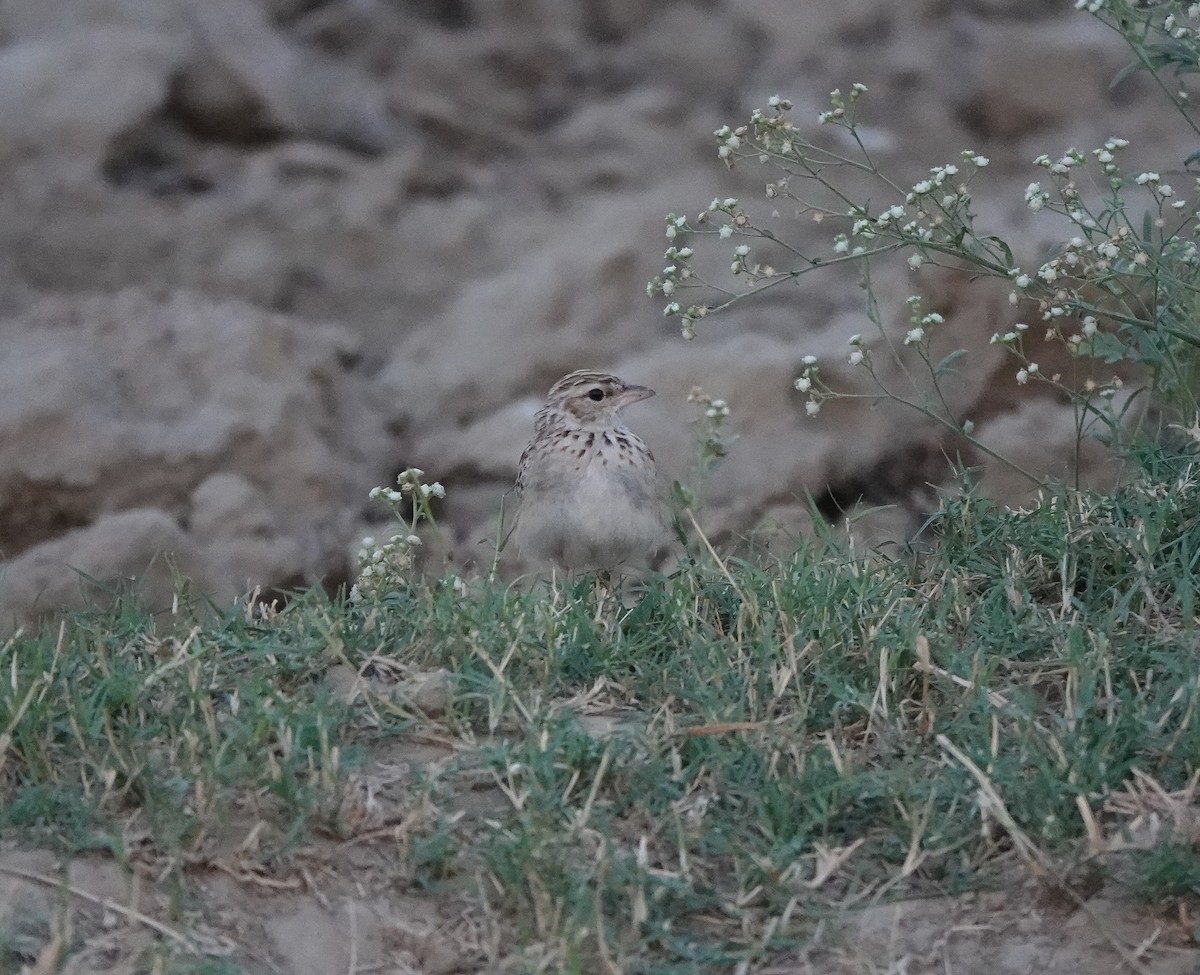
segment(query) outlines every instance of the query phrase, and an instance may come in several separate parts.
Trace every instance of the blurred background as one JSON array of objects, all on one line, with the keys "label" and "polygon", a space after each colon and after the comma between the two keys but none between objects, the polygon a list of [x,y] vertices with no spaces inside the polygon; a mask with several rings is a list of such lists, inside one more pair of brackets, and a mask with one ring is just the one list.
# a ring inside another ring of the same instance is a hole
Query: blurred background
[{"label": "blurred background", "polygon": [[[811,421],[792,383],[804,354],[821,355],[831,384],[862,386],[844,359],[849,334],[870,331],[854,276],[814,273],[706,323],[688,344],[644,286],[663,266],[665,213],[697,214],[714,197],[737,196],[766,210],[763,171],[718,162],[713,129],[742,122],[773,93],[792,98],[802,133],[816,138],[830,88],[868,85],[863,111],[879,164],[904,186],[970,147],[992,161],[974,192],[982,219],[1032,263],[1062,229],[1023,205],[1035,156],[1127,137],[1126,168],[1179,166],[1193,148],[1147,76],[1109,85],[1129,59],[1118,37],[1066,0],[847,0],[837,3],[752,0],[0,0],[0,617],[6,627],[81,598],[87,576],[104,587],[144,572],[147,597],[169,602],[174,570],[223,601],[257,584],[267,591],[348,577],[358,538],[382,530],[366,492],[411,465],[447,486],[442,522],[456,562],[489,559],[500,505],[546,388],[572,368],[603,368],[659,391],[627,417],[673,476],[685,472],[694,454],[692,386],[729,401],[736,443],[705,485],[704,524],[723,543],[771,530],[785,541],[803,530],[807,489],[831,518],[858,505],[893,505],[871,523],[872,537],[903,537],[917,527],[950,474],[943,435],[891,404],[831,404]],[[884,320],[907,328],[906,295],[920,291],[958,343],[975,348],[954,395],[988,442],[1033,469],[1104,486],[1118,471],[1097,442],[1077,453],[1070,407],[1013,380],[1016,364],[986,339],[1015,320],[1005,292],[899,262],[875,275]],[[984,489],[1005,503],[1020,503],[1029,485],[984,466]],[[797,218],[779,231],[812,246],[842,229]]]}]

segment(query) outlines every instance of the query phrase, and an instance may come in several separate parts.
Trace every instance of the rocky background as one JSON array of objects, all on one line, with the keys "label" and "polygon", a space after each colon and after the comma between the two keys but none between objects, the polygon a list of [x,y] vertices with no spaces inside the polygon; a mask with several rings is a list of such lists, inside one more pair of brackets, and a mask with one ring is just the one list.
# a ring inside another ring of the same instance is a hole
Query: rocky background
[{"label": "rocky background", "polygon": [[[672,475],[686,471],[694,451],[687,392],[696,384],[731,403],[736,444],[706,485],[705,521],[714,538],[733,541],[767,525],[801,531],[806,488],[832,513],[860,502],[897,504],[882,534],[910,532],[949,475],[939,435],[893,406],[831,404],[814,422],[790,384],[805,353],[823,357],[829,380],[856,389],[862,382],[844,362],[847,335],[868,330],[855,280],[820,273],[706,324],[698,340],[685,344],[643,286],[662,266],[665,212],[697,213],[714,196],[762,197],[764,174],[744,166],[728,173],[715,157],[714,127],[742,121],[773,92],[790,96],[812,136],[830,88],[867,83],[871,136],[881,164],[903,185],[971,147],[993,160],[975,193],[985,220],[1032,259],[1060,230],[1022,204],[1036,154],[1095,147],[1112,134],[1134,140],[1124,161],[1167,171],[1193,149],[1145,76],[1109,86],[1128,59],[1120,39],[1065,0],[847,0],[837,3],[743,0],[0,0],[0,607],[5,628],[137,575],[151,602],[168,602],[176,571],[223,601],[258,584],[268,590],[347,579],[357,538],[378,528],[366,492],[413,464],[448,487],[442,522],[457,562],[488,559],[498,511],[545,388],[574,367],[605,367],[660,392],[628,417]],[[1013,319],[1003,294],[900,265],[876,280],[884,312],[904,327],[904,296],[920,289],[972,354],[955,394],[991,443],[1037,470],[1069,475],[1076,462],[1070,409],[1012,381],[1015,365],[985,339]],[[1116,470],[1094,442],[1079,457],[1085,482],[1106,484]],[[1027,485],[989,468],[986,488],[1005,502],[1019,502]],[[828,240],[837,229],[798,221],[786,231],[802,241]]]}]

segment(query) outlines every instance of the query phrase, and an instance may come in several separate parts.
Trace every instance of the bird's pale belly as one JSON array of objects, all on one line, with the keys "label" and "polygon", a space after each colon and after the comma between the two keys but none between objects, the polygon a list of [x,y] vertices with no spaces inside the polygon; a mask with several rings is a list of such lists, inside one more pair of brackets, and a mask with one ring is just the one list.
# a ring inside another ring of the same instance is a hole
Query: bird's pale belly
[{"label": "bird's pale belly", "polygon": [[624,563],[646,564],[652,556],[661,527],[656,499],[651,493],[622,477],[619,472],[595,459],[572,476],[565,477],[552,491],[543,490],[536,511],[521,512],[520,547],[528,556],[577,569],[611,568]]}]

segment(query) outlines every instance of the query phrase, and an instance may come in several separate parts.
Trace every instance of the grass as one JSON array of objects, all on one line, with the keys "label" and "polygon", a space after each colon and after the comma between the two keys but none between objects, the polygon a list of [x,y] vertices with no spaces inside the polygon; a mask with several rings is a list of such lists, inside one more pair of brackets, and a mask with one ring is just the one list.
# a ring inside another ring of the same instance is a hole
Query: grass
[{"label": "grass", "polygon": [[[590,579],[528,592],[482,581],[462,594],[446,583],[414,581],[383,604],[353,606],[313,589],[281,609],[188,607],[152,618],[130,600],[9,641],[0,652],[0,827],[8,837],[77,854],[93,850],[177,881],[180,917],[187,913],[189,870],[218,860],[223,837],[253,827],[254,843],[238,845],[238,868],[287,877],[321,844],[364,843],[381,849],[379,880],[395,889],[467,898],[504,933],[494,943],[518,969],[552,971],[717,972],[802,950],[823,918],[873,899],[934,895],[995,884],[1017,864],[1058,884],[1129,823],[1108,804],[1138,774],[1167,792],[1185,790],[1200,761],[1194,574],[1200,557],[1200,462],[1190,451],[1145,450],[1140,478],[1110,497],[1060,490],[1024,512],[1006,512],[971,494],[949,499],[927,527],[923,554],[888,560],[850,558],[833,540],[807,545],[783,562],[697,559],[633,592],[615,593]],[[1167,838],[1143,853],[1137,892],[1151,901],[1196,893],[1196,863]],[[434,740],[448,757],[386,777],[388,750]],[[450,695],[423,714],[405,688],[442,669],[450,675]],[[357,697],[338,692],[330,675],[339,668],[360,678]],[[165,971],[202,970],[181,953]]]}]

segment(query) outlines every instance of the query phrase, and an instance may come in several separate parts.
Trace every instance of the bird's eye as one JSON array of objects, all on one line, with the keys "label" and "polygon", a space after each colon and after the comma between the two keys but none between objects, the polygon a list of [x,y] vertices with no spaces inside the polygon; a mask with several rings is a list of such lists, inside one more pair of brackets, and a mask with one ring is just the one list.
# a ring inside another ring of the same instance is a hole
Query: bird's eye
[{"label": "bird's eye", "polygon": [[598,402],[604,399],[605,395],[604,391],[598,387],[594,387],[587,394],[589,399]]}]

